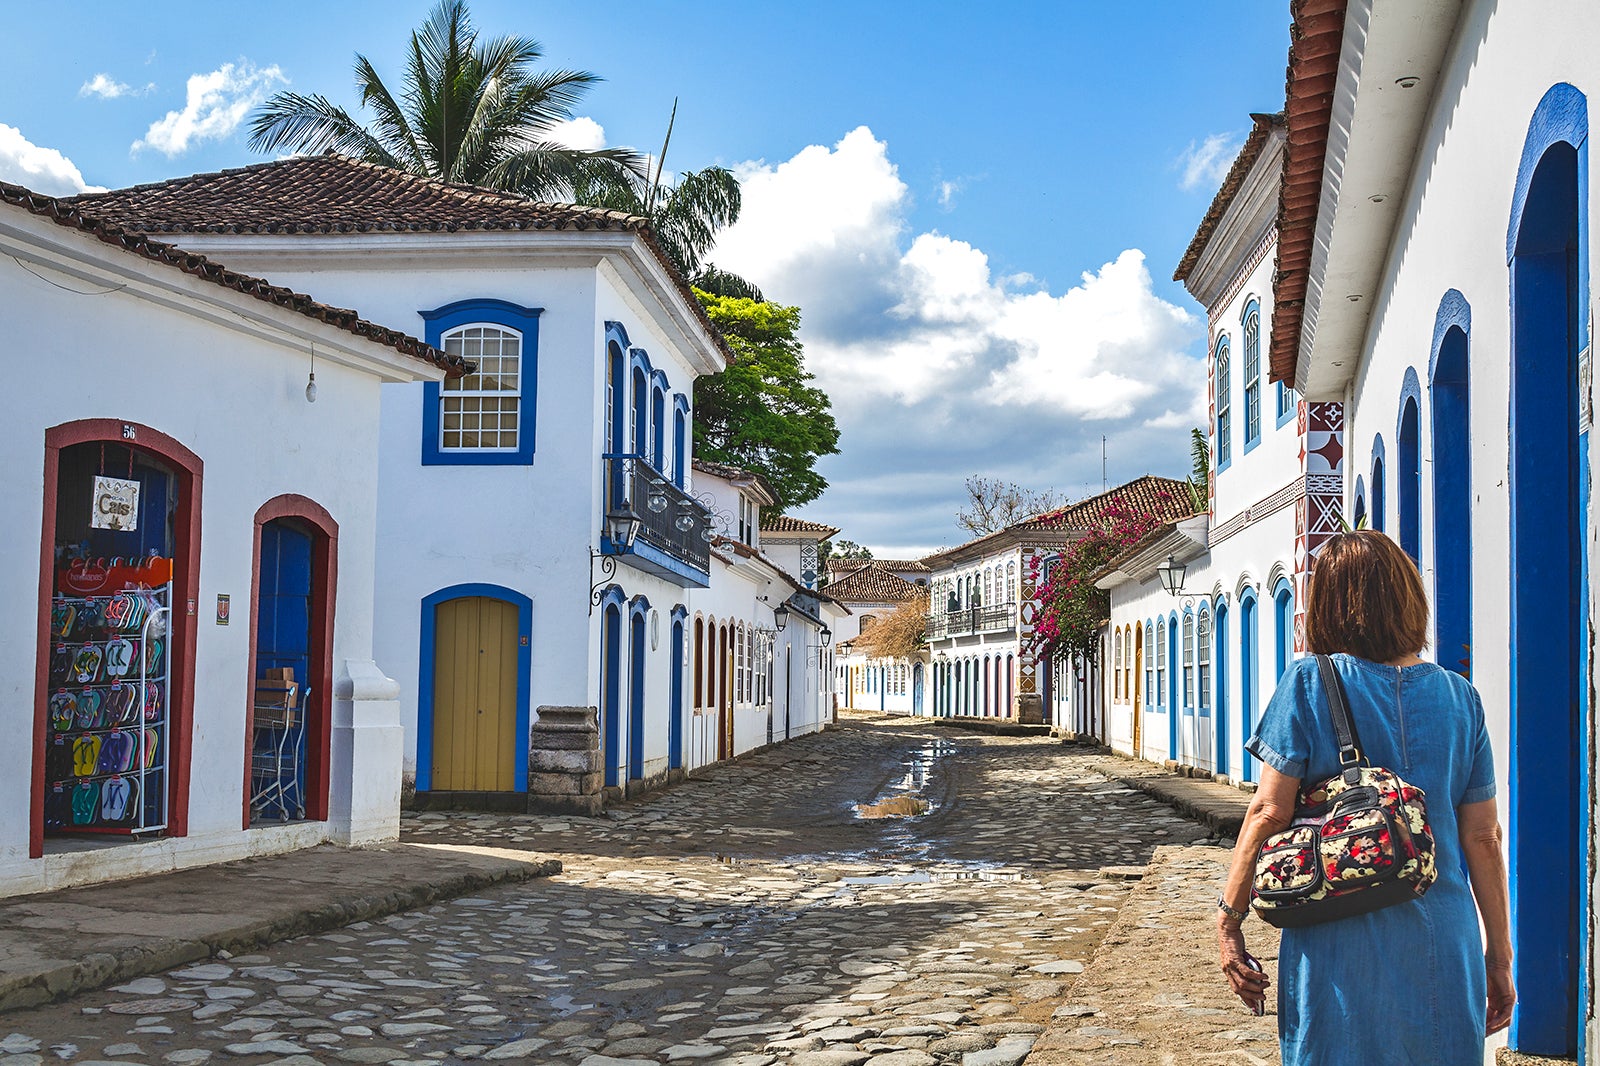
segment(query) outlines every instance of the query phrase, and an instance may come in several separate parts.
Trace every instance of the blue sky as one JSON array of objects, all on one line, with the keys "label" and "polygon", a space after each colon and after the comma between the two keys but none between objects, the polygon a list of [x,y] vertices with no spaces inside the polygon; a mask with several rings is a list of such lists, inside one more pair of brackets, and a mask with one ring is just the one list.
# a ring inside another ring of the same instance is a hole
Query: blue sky
[{"label": "blue sky", "polygon": [[[761,283],[771,297],[802,305],[811,364],[838,407],[844,453],[824,463],[834,488],[801,513],[845,527],[845,536],[896,554],[959,541],[953,519],[967,474],[988,473],[1077,497],[1100,486],[1100,436],[1108,436],[1112,482],[1148,471],[1182,475],[1203,389],[1204,316],[1170,276],[1254,112],[1281,107],[1288,17],[1284,0],[1233,0],[1223,8],[1194,3],[812,3],[546,5],[475,0],[472,14],[483,33],[526,33],[544,42],[549,63],[592,70],[606,78],[579,110],[613,143],[656,148],[675,95],[681,102],[668,167],[735,166],[746,179],[747,216],[715,258]],[[59,193],[81,182],[112,187],[256,161],[234,123],[255,96],[286,86],[352,104],[351,56],[361,50],[398,82],[402,47],[430,4],[360,1],[334,4],[92,3],[14,11],[0,46],[0,177]],[[60,47],[63,20],[80,29]]]}]

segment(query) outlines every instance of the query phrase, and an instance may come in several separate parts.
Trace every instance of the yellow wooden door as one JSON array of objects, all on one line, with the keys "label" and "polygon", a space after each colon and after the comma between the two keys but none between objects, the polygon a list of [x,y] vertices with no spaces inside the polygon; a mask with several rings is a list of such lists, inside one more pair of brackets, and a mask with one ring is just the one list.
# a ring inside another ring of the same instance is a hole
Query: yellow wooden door
[{"label": "yellow wooden door", "polygon": [[1132,748],[1135,757],[1142,758],[1143,668],[1143,641],[1141,629],[1136,629],[1134,637],[1134,663],[1132,729]]},{"label": "yellow wooden door", "polygon": [[514,789],[515,735],[517,690],[518,609],[511,603],[486,597],[465,597],[446,601],[436,606],[433,724],[433,789],[441,791],[510,791]]}]

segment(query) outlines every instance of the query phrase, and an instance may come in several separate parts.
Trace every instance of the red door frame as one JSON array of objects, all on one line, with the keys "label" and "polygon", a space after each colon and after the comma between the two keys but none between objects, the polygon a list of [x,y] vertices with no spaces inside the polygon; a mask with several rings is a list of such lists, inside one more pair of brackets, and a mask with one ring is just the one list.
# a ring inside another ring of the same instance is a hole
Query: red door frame
[{"label": "red door frame", "polygon": [[306,721],[308,786],[305,796],[307,820],[325,821],[328,817],[333,663],[333,628],[337,575],[338,525],[329,512],[310,498],[297,494],[282,494],[263,504],[254,517],[248,649],[248,663],[252,676],[245,709],[242,828],[250,829],[251,783],[251,755],[254,739],[254,673],[257,653],[262,533],[264,525],[276,519],[295,518],[312,527],[312,596],[310,618],[308,693],[318,697],[310,703]]},{"label": "red door frame", "polygon": [[104,418],[77,420],[45,430],[42,530],[38,615],[29,856],[34,859],[43,856],[45,767],[48,712],[48,674],[50,618],[55,572],[55,543],[60,451],[74,445],[98,442],[115,443],[151,454],[177,470],[178,502],[174,519],[173,598],[169,644],[172,689],[168,694],[168,811],[166,836],[187,836],[200,546],[203,463],[196,454],[174,439],[141,423]]}]

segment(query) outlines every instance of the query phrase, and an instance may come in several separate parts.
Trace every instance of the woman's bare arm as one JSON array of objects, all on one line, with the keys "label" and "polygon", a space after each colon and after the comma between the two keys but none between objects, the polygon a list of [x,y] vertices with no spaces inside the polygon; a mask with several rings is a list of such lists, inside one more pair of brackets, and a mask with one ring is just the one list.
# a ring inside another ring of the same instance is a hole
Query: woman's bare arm
[{"label": "woman's bare arm", "polygon": [[1472,890],[1485,930],[1485,965],[1488,982],[1487,1033],[1492,1034],[1509,1025],[1516,996],[1511,976],[1512,949],[1510,940],[1507,874],[1502,845],[1503,837],[1494,798],[1464,805],[1457,808],[1458,829]]},{"label": "woman's bare arm", "polygon": [[[1267,837],[1287,827],[1292,822],[1300,781],[1263,765],[1263,776],[1245,817],[1234,851],[1229,874],[1222,893],[1222,900],[1236,911],[1247,911],[1250,903],[1250,884],[1258,851]],[[1263,1002],[1268,981],[1265,975],[1249,967],[1240,922],[1219,911],[1217,919],[1221,967],[1235,993],[1253,1010]]]}]

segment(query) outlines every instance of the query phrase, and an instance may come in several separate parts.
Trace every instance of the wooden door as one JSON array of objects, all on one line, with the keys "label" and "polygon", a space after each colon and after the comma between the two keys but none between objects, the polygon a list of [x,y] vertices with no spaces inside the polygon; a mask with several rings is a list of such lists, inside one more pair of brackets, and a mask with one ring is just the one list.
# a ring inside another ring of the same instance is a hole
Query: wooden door
[{"label": "wooden door", "polygon": [[436,608],[432,789],[440,791],[513,791],[514,783],[516,704],[518,688],[518,610],[514,604],[487,597],[465,597],[441,602]]}]

